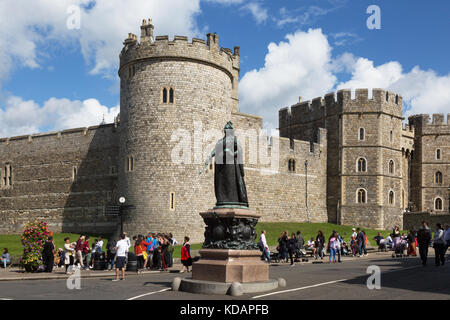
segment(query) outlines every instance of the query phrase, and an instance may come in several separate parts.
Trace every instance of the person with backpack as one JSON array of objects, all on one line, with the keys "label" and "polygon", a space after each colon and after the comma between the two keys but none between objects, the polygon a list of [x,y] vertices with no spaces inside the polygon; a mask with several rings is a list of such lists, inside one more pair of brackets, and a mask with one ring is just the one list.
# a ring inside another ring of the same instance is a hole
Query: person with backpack
[{"label": "person with backpack", "polygon": [[443,266],[445,262],[445,254],[446,244],[444,240],[444,231],[440,223],[436,223],[436,229],[434,234],[433,243],[433,247],[435,251],[435,265],[438,266],[442,265]]},{"label": "person with backpack", "polygon": [[188,236],[185,236],[184,238],[184,242],[181,251],[181,261],[183,266],[181,270],[180,269],[180,273],[182,273],[186,271],[190,273],[189,268],[192,264],[192,260],[190,250],[190,245],[189,240],[190,240]]},{"label": "person with backpack", "polygon": [[422,266],[426,266],[427,262],[428,248],[430,244],[431,240],[431,231],[426,221],[422,221],[422,225],[419,229],[417,233],[417,238],[419,249],[419,254],[422,261]]}]

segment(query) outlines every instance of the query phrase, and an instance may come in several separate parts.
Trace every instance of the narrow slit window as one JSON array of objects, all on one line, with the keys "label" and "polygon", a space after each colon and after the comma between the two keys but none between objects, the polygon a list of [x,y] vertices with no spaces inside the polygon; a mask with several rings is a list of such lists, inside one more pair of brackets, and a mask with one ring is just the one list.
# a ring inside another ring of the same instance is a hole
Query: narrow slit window
[{"label": "narrow slit window", "polygon": [[394,161],[392,160],[390,160],[389,165],[389,174],[394,174]]},{"label": "narrow slit window", "polygon": [[366,160],[363,158],[359,158],[358,163],[358,172],[366,172],[367,168]]},{"label": "narrow slit window", "polygon": [[392,204],[390,205],[394,204],[394,192],[391,190],[389,193],[389,204]]},{"label": "narrow slit window", "polygon": [[365,140],[365,132],[364,128],[360,128],[359,131],[359,140],[361,141]]},{"label": "narrow slit window", "polygon": [[176,193],[172,192],[170,194],[170,210],[175,210],[175,194]]},{"label": "narrow slit window", "polygon": [[435,183],[438,184],[442,184],[443,178],[442,173],[438,171],[438,172],[435,173]]},{"label": "narrow slit window", "polygon": [[441,151],[442,150],[438,149],[436,151],[436,159],[439,160],[441,159]]},{"label": "narrow slit window", "polygon": [[8,176],[9,182],[9,186],[12,186],[13,183],[12,174],[13,171],[11,170],[13,170],[11,165],[8,166],[9,170],[9,174]]},{"label": "narrow slit window", "polygon": [[435,203],[435,210],[442,210],[443,208],[443,203],[441,198],[436,198]]},{"label": "narrow slit window", "polygon": [[359,189],[357,195],[357,202],[360,203],[366,203],[366,191],[363,189]]},{"label": "narrow slit window", "polygon": [[169,103],[173,104],[174,102],[174,89],[172,88],[170,88],[169,93]]},{"label": "narrow slit window", "polygon": [[165,88],[163,88],[162,97],[162,101],[163,103],[167,103],[167,98],[168,98],[167,96],[168,92],[167,94],[167,89]]},{"label": "narrow slit window", "polygon": [[74,166],[72,169],[72,181],[75,181],[77,177],[77,167]]}]

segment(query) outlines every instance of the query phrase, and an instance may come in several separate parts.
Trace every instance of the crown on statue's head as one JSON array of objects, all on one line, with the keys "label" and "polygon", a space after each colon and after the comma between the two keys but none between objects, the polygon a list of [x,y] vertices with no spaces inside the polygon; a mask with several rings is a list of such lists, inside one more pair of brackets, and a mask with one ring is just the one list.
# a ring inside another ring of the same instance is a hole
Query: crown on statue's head
[{"label": "crown on statue's head", "polygon": [[230,121],[228,121],[224,128],[225,130],[228,129],[234,129],[233,126],[232,122]]}]

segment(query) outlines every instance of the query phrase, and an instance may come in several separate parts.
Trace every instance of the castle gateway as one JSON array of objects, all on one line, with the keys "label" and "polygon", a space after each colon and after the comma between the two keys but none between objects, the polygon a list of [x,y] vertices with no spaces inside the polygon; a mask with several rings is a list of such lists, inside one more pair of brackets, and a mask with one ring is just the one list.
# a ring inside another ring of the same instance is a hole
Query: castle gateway
[{"label": "castle gateway", "polygon": [[210,151],[211,143],[222,137],[224,124],[231,120],[245,151],[245,171],[249,204],[267,222],[330,222],[377,228],[390,228],[395,224],[402,225],[404,209],[448,212],[449,126],[443,123],[443,115],[434,115],[432,124],[422,115],[409,118],[411,126],[402,127],[402,102],[400,96],[380,89],[373,89],[371,98],[367,89],[357,90],[354,99],[348,89],[280,110],[279,115],[280,138],[269,138],[264,134],[261,117],[242,113],[238,109],[239,47],[232,50],[220,47],[218,34],[208,34],[206,40],[176,36],[171,40],[166,36],[154,36],[154,27],[149,19],[142,23],[140,41],[136,35],[129,33],[120,56],[119,76],[121,81],[120,114],[112,124],[0,139],[0,233],[20,233],[27,220],[42,219],[47,221],[53,231],[110,234],[118,231],[119,221],[117,217],[105,215],[105,206],[116,204],[120,196],[136,208],[124,212],[124,229],[131,235],[150,232],[172,232],[177,239],[188,234],[195,243],[203,240],[204,224],[198,213],[214,206],[212,168],[199,175],[204,159]]}]

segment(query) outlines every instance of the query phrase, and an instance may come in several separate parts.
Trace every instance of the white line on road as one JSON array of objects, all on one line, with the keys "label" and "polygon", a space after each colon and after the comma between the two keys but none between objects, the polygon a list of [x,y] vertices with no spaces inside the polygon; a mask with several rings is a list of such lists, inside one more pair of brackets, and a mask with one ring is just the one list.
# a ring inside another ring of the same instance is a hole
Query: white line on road
[{"label": "white line on road", "polygon": [[[347,279],[340,279],[342,280],[328,281],[330,282],[321,283],[313,285],[297,288],[286,290],[274,292],[266,294],[253,297],[251,299],[255,299],[272,295],[301,290],[317,287],[326,285],[340,282],[347,281]],[[401,268],[392,270],[384,271],[380,272],[383,274],[406,270],[410,269],[414,269],[420,267],[422,267],[422,265],[415,265],[417,266],[413,266],[405,268]]]},{"label": "white line on road", "polygon": [[341,282],[349,280],[347,279],[341,279],[339,280],[331,281],[303,287],[292,289],[275,292],[270,293],[253,297],[251,298],[254,299],[255,299],[272,295],[274,295],[289,292],[302,290],[312,288],[326,285]]},{"label": "white line on road", "polygon": [[170,288],[165,288],[167,289],[163,289],[158,291],[151,292],[137,296],[131,298],[125,299],[128,300],[133,300],[146,296],[162,292],[167,291],[172,289]]}]

